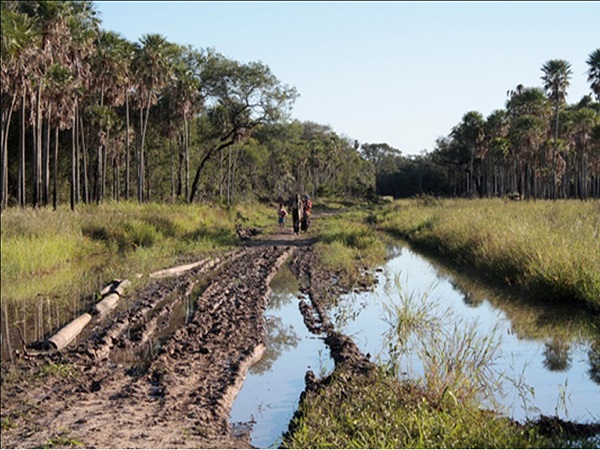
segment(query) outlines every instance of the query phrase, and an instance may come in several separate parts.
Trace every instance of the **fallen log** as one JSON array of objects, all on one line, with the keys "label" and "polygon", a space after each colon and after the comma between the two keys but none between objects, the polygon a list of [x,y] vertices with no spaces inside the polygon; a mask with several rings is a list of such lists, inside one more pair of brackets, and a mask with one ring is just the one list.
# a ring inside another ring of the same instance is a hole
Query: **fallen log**
[{"label": "fallen log", "polygon": [[207,261],[206,259],[201,261],[189,264],[179,266],[171,268],[158,271],[153,273],[148,276],[151,278],[161,278],[175,276],[179,275],[196,267],[205,263]]},{"label": "fallen log", "polygon": [[117,305],[120,298],[119,294],[113,293],[103,298],[100,302],[95,305],[94,310],[96,314],[100,317],[104,316],[114,309]]},{"label": "fallen log", "polygon": [[81,332],[86,325],[91,321],[92,317],[89,313],[84,313],[57,332],[56,334],[49,338],[47,342],[50,348],[56,351],[61,350],[72,342]]},{"label": "fallen log", "polygon": [[115,309],[118,304],[120,298],[123,294],[125,288],[131,284],[128,280],[115,280],[101,292],[104,296],[100,302],[96,304],[94,308],[94,312],[99,315],[100,318],[104,316],[114,309]]}]

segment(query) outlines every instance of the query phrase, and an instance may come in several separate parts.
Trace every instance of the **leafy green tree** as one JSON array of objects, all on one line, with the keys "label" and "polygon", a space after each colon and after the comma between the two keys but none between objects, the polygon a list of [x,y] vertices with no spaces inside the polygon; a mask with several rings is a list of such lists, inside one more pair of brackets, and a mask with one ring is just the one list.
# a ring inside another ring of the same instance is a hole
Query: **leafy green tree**
[{"label": "leafy green tree", "polygon": [[452,129],[451,135],[457,142],[460,146],[464,148],[468,156],[467,175],[467,192],[470,196],[474,195],[477,189],[481,195],[480,186],[480,181],[476,174],[475,161],[476,158],[480,160],[484,158],[483,149],[485,134],[484,128],[485,124],[485,120],[479,112],[475,111],[470,111],[464,115],[461,122]]},{"label": "leafy green tree", "polygon": [[218,153],[237,142],[247,140],[258,125],[284,119],[297,95],[296,90],[280,83],[267,66],[259,62],[243,64],[229,59],[213,51],[208,51],[200,73],[201,87],[207,99],[209,118],[217,135],[218,145],[210,148],[203,156],[197,168],[190,192],[189,201],[193,203],[199,184],[202,170],[213,154]]},{"label": "leafy green tree", "polygon": [[157,103],[161,90],[167,85],[173,69],[171,55],[174,49],[164,36],[157,34],[144,34],[137,45],[132,63],[134,78],[136,85],[137,103],[140,122],[140,142],[137,154],[138,172],[138,201],[142,202],[146,199],[144,195],[145,177],[145,143],[151,107]]},{"label": "leafy green tree", "polygon": [[1,132],[0,136],[1,152],[0,175],[0,208],[5,208],[8,204],[8,147],[10,127],[14,111],[21,101],[22,146],[19,161],[18,204],[25,205],[25,141],[24,137],[25,123],[25,111],[26,93],[29,88],[29,73],[34,55],[39,44],[40,36],[33,19],[17,10],[17,2],[3,2],[0,4],[1,12],[0,16],[2,32],[0,59],[1,117]]}]

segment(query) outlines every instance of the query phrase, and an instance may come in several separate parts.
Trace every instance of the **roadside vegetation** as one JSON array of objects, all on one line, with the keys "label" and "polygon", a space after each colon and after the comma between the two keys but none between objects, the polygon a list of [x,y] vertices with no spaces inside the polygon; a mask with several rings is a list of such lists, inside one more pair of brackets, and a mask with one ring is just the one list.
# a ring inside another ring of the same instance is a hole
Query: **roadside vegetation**
[{"label": "roadside vegetation", "polygon": [[56,329],[95,301],[97,293],[113,279],[130,279],[135,290],[148,280],[147,274],[164,268],[194,261],[226,251],[239,243],[235,225],[259,227],[274,221],[272,210],[257,203],[240,204],[234,207],[223,207],[216,205],[167,204],[127,202],[110,202],[97,205],[83,205],[74,213],[65,206],[53,211],[48,208],[32,209],[10,209],[2,212],[1,251],[1,291],[2,305],[9,322],[17,324],[25,341],[42,338],[44,334]]},{"label": "roadside vegetation", "polygon": [[600,309],[600,202],[565,201],[509,202],[499,199],[484,199],[475,201],[462,199],[440,200],[425,197],[417,200],[401,200],[390,203],[376,213],[374,219],[380,228],[403,238],[417,246],[474,268],[485,277],[526,291],[547,301],[574,303],[584,303],[593,308]]},{"label": "roadside vegetation", "polygon": [[[389,359],[367,375],[337,370],[321,383],[324,388],[304,397],[288,434],[284,437],[283,446],[289,448],[582,448],[597,446],[594,429],[545,417],[521,423],[511,420],[494,400],[494,392],[511,379],[496,379],[491,368],[497,356],[494,334],[479,336],[466,324],[458,324],[446,314],[434,314],[435,306],[403,292],[398,284],[396,292],[399,298],[389,304],[387,322],[391,326],[387,332]],[[384,237],[376,233],[373,226],[407,240],[434,253],[473,267],[486,278],[507,283],[517,291],[524,289],[545,301],[584,302],[594,308],[600,295],[599,236],[600,205],[596,202],[507,202],[499,200],[442,200],[426,197],[420,199],[382,202],[379,206],[350,205],[333,216],[324,215],[316,222],[317,248],[324,268],[357,281],[366,267],[373,267],[385,253]],[[403,356],[412,351],[418,354],[426,375],[419,377],[401,363]]]}]

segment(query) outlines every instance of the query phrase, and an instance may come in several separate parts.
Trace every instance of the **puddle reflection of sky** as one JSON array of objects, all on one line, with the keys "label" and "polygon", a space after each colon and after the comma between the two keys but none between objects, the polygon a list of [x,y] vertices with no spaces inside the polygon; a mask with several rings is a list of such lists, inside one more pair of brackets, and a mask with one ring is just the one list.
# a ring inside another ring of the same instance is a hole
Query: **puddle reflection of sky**
[{"label": "puddle reflection of sky", "polygon": [[[535,337],[529,337],[508,317],[521,314],[519,309],[508,313],[488,300],[489,296],[484,289],[476,294],[463,287],[459,288],[453,276],[407,248],[399,248],[378,274],[379,282],[372,292],[347,295],[341,299],[338,307],[329,313],[332,320],[345,333],[351,336],[362,351],[371,354],[374,361],[385,361],[388,356],[385,338],[389,325],[384,319],[383,304],[392,302],[399,297],[393,280],[398,279],[403,290],[419,299],[426,293],[428,300],[440,314],[447,314],[465,324],[474,324],[479,334],[490,333],[493,328],[501,344],[494,365],[495,370],[523,383],[524,387],[532,388],[535,395],[527,394],[526,406],[532,408],[526,413],[514,381],[503,381],[505,396],[499,399],[509,415],[518,420],[537,417],[540,413],[546,415],[557,415],[564,419],[587,422],[600,420],[600,385],[592,380],[589,355],[591,343],[583,339],[554,341],[561,333],[549,327],[535,330]],[[277,446],[297,406],[300,394],[304,390],[304,375],[310,368],[318,377],[321,371],[330,372],[333,366],[328,350],[321,339],[316,338],[307,331],[299,312],[297,287],[289,287],[290,274],[286,268],[279,282],[274,278],[271,305],[266,314],[270,339],[276,341],[257,366],[251,369],[233,407],[230,417],[232,423],[254,421],[251,444],[261,448]],[[422,375],[423,367],[417,355],[409,355],[403,363],[412,377]]]}]

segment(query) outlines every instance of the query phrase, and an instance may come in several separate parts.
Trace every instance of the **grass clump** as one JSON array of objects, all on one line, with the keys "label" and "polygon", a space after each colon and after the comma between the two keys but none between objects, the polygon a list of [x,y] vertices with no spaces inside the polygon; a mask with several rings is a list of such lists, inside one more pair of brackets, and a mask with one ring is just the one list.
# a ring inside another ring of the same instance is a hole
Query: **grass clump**
[{"label": "grass clump", "polygon": [[351,378],[337,377],[316,395],[306,397],[292,426],[293,433],[284,439],[283,446],[289,448],[548,448],[553,446],[551,441],[543,436],[533,427],[524,427],[508,419],[469,404],[460,403],[448,395],[442,398],[433,398],[417,384],[407,381],[401,382],[384,370],[376,370],[367,375],[354,374]]},{"label": "grass clump", "polygon": [[314,228],[318,241],[315,247],[317,253],[324,268],[333,272],[337,272],[346,280],[360,279],[362,272],[366,269],[382,262],[386,256],[385,244],[376,235],[372,227],[367,223],[370,219],[369,210],[350,208],[335,215],[324,215],[314,222]]}]

